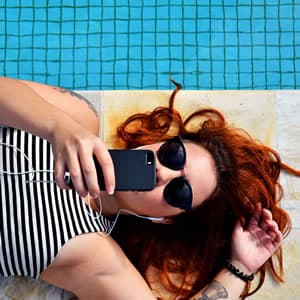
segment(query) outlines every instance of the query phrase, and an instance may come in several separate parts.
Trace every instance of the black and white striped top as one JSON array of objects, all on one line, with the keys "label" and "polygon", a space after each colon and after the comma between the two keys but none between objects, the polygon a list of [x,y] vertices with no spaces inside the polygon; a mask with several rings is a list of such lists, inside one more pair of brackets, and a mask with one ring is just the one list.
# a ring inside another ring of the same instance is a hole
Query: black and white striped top
[{"label": "black and white striped top", "polygon": [[[78,235],[91,232],[109,232],[111,222],[104,217],[97,218],[98,214],[87,205],[74,190],[62,190],[55,184],[53,172],[39,172],[23,174],[18,173],[35,170],[54,170],[54,164],[51,147],[47,141],[20,130],[0,126],[0,249],[0,274],[5,276],[20,275],[38,278],[40,274],[54,259],[64,244],[72,238]],[[6,172],[15,173],[10,175]]]}]

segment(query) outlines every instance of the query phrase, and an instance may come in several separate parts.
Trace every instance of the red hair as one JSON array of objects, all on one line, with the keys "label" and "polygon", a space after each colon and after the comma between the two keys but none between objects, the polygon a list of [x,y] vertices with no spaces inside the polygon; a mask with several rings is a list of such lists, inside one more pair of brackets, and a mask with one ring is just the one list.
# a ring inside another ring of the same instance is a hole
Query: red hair
[{"label": "red hair", "polygon": [[[231,238],[234,225],[237,219],[247,223],[257,203],[270,210],[284,236],[289,233],[291,226],[289,215],[277,205],[283,196],[283,190],[278,180],[281,169],[299,176],[300,172],[282,163],[279,154],[274,150],[256,141],[244,131],[228,126],[222,114],[217,110],[208,108],[198,110],[183,120],[179,112],[174,109],[174,101],[176,93],[181,89],[181,85],[173,81],[177,88],[170,98],[169,107],[158,107],[150,113],[142,113],[131,116],[118,128],[118,134],[126,143],[127,147],[131,148],[166,140],[175,135],[179,135],[184,139],[188,139],[200,144],[210,152],[216,162],[218,181],[217,190],[199,207],[175,217],[173,224],[166,225],[143,221],[126,216],[122,217],[114,232],[114,236],[123,248],[125,252],[147,281],[147,271],[151,265],[159,270],[159,277],[161,284],[175,295],[174,299],[187,299],[205,287],[223,267],[226,260],[230,256]],[[275,254],[259,269],[259,283],[250,293],[250,285],[246,287],[244,295],[254,294],[263,284],[267,270],[277,282],[283,282],[282,248],[279,248]],[[170,274],[181,274],[181,280],[173,280]],[[195,129],[195,121],[198,125]]]}]

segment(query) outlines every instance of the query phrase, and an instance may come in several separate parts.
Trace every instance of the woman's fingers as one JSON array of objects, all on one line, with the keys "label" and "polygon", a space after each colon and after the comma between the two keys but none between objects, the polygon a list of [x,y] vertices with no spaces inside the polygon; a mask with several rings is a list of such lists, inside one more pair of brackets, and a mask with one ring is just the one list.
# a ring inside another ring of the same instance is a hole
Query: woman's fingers
[{"label": "woman's fingers", "polygon": [[115,186],[114,168],[110,154],[99,137],[92,134],[80,126],[78,126],[71,131],[64,128],[56,134],[53,140],[53,150],[55,162],[55,178],[56,182],[60,188],[65,189],[70,187],[65,181],[65,173],[69,171],[72,185],[82,198],[84,197],[89,193],[95,198],[99,196],[100,191],[94,159],[94,155],[99,163],[103,172],[105,183],[107,193],[113,193]]},{"label": "woman's fingers", "polygon": [[88,192],[87,186],[82,169],[82,167],[80,161],[81,158],[75,153],[72,153],[68,161],[68,169],[71,177],[72,183],[72,184],[81,197],[83,197],[87,196]]},{"label": "woman's fingers", "polygon": [[270,210],[264,208],[263,210],[262,208],[261,214],[261,218],[267,220],[272,220],[273,218],[272,214]]},{"label": "woman's fingers", "polygon": [[94,161],[94,155],[99,163],[101,167],[103,174],[105,182],[106,191],[113,194],[115,186],[115,182],[113,162],[109,153],[105,146],[99,138],[98,138],[90,144],[86,143],[83,147],[79,147],[75,156],[73,152],[70,153],[69,159],[67,163],[71,177],[73,186],[80,195],[84,197],[89,193],[92,197],[96,198],[100,195],[100,190],[97,173]]},{"label": "woman's fingers", "polygon": [[88,192],[93,198],[97,198],[99,195],[100,191],[98,182],[97,178],[97,174],[93,158],[93,153],[85,153],[87,154],[82,154],[80,157],[80,163],[83,176],[83,180],[86,188]]},{"label": "woman's fingers", "polygon": [[70,188],[70,187],[67,182],[65,176],[66,171],[66,167],[65,163],[61,160],[56,160],[55,163],[55,169],[54,173],[55,177],[55,180],[58,186],[62,189],[66,189]]},{"label": "woman's fingers", "polygon": [[[93,155],[91,154],[79,154],[79,149],[71,147],[67,150],[56,153],[55,158],[55,180],[59,187],[63,189],[74,188],[81,197],[85,197],[89,191],[90,181],[93,180],[89,178],[89,169],[93,170],[94,166],[92,161],[90,165],[85,161],[89,161],[84,157]],[[94,179],[96,187],[94,190],[98,191],[97,180],[98,179]],[[96,178],[96,170],[94,175]],[[83,164],[80,162],[83,161]]]},{"label": "woman's fingers", "polygon": [[282,239],[282,234],[279,228],[278,224],[273,218],[272,214],[270,210],[263,208],[262,210],[261,205],[258,205],[250,219],[248,228],[252,233],[252,234],[256,235],[259,240],[264,247],[272,254],[280,246]]},{"label": "woman's fingers", "polygon": [[262,204],[258,203],[249,221],[249,225],[252,225],[257,226],[259,224],[261,217],[261,212],[262,210],[261,205]]},{"label": "woman's fingers", "polygon": [[263,209],[262,211],[260,223],[260,227],[268,234],[274,237],[275,239],[275,234],[276,236],[279,231],[280,233],[279,227],[277,222],[273,220],[272,212],[266,209]]},{"label": "woman's fingers", "polygon": [[277,222],[276,222],[273,220],[262,220],[261,224],[260,222],[260,226],[265,232],[274,231],[272,232],[278,231],[278,226]]},{"label": "woman's fingers", "polygon": [[275,252],[280,245],[282,240],[282,234],[279,228],[278,223],[274,220],[273,219],[272,212],[267,209],[262,209],[261,214],[260,222],[259,223],[259,227],[263,230],[265,237],[261,240],[266,242],[264,242],[266,248],[268,249],[271,254]]},{"label": "woman's fingers", "polygon": [[283,239],[283,237],[282,232],[278,230],[276,233],[276,234],[273,240],[273,243],[276,248],[277,249],[280,245]]}]

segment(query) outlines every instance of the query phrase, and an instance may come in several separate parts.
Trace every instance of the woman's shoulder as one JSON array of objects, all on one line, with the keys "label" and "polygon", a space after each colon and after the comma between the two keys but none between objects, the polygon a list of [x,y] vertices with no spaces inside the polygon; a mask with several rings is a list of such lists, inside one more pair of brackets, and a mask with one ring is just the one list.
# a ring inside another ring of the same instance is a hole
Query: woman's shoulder
[{"label": "woman's shoulder", "polygon": [[86,234],[75,238],[71,241],[67,243],[66,248],[61,250],[69,251],[69,257],[64,256],[63,251],[61,257],[56,258],[64,261],[64,265],[57,267],[54,265],[41,274],[41,279],[75,293],[79,298],[86,299],[103,299],[155,299],[152,294],[148,286],[137,270],[135,269],[117,243],[110,237],[103,237],[96,234]]},{"label": "woman's shoulder", "polygon": [[68,267],[72,265],[77,266],[81,264],[86,265],[90,265],[91,268],[95,266],[97,267],[98,272],[108,273],[113,272],[116,268],[120,268],[123,261],[122,260],[122,256],[125,260],[126,257],[118,244],[109,236],[105,236],[101,233],[97,232],[93,233],[82,234],[73,238],[67,242],[59,252],[57,256],[54,260],[51,265],[60,266],[68,266]]}]

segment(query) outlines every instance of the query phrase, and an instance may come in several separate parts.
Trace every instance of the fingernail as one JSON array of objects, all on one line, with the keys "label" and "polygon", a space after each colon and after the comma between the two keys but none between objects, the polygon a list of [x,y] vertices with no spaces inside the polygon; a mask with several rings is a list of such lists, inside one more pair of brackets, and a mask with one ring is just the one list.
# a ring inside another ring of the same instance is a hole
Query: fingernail
[{"label": "fingernail", "polygon": [[113,187],[109,187],[107,191],[108,195],[113,195],[114,193],[114,188]]}]

